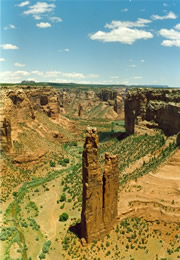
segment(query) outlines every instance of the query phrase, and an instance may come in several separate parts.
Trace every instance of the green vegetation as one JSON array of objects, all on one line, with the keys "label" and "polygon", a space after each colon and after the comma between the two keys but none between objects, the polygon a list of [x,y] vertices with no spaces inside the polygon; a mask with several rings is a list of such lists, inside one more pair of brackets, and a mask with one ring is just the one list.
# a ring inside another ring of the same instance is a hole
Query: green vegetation
[{"label": "green vegetation", "polygon": [[50,160],[50,162],[49,162],[51,167],[55,167],[56,165],[56,163],[54,161]]},{"label": "green vegetation", "polygon": [[68,214],[64,212],[65,213],[62,213],[59,217],[59,221],[63,222],[67,221],[68,217],[69,218]]},{"label": "green vegetation", "polygon": [[46,255],[49,251],[51,245],[51,241],[49,240],[47,241],[43,244],[41,255],[40,253],[39,258],[41,259],[45,259],[46,257]]},{"label": "green vegetation", "polygon": [[66,197],[65,193],[63,193],[60,198],[60,202],[66,201]]},{"label": "green vegetation", "polygon": [[[66,159],[60,160],[59,159],[58,164],[62,165],[62,166],[66,167],[69,162],[69,158],[64,158]],[[67,146],[66,147],[67,149]]]},{"label": "green vegetation", "polygon": [[[122,243],[123,249],[127,254],[127,259],[131,259],[132,250],[136,251],[141,250],[143,254],[148,255],[148,240],[154,236],[160,244],[164,245],[157,227],[162,225],[161,221],[154,223],[146,222],[141,219],[131,219],[123,220],[120,224],[116,225],[113,235],[107,237],[101,241],[94,241],[91,249],[78,249],[79,244],[79,240],[76,235],[69,231],[67,231],[72,224],[79,222],[80,214],[82,203],[82,149],[83,144],[80,140],[76,141],[70,140],[62,146],[63,153],[60,155],[57,153],[52,154],[46,161],[41,163],[48,169],[41,175],[34,174],[37,168],[33,170],[22,168],[16,168],[11,160],[7,158],[8,165],[13,171],[18,173],[21,179],[17,183],[10,174],[8,178],[13,180],[17,184],[23,183],[18,191],[9,192],[13,198],[12,202],[3,212],[3,227],[1,228],[0,239],[3,243],[5,250],[6,259],[11,259],[11,253],[13,246],[17,245],[19,254],[22,259],[45,259],[47,254],[51,255],[57,242],[57,249],[62,240],[62,259],[67,259],[72,256],[77,259],[98,259],[98,252],[103,252],[104,259],[111,257],[113,259],[121,259],[121,253],[118,247],[118,243]],[[104,153],[108,152],[119,155],[120,185],[121,190],[129,180],[135,180],[151,171],[155,171],[159,165],[163,162],[175,151],[176,147],[172,140],[167,142],[167,138],[161,132],[155,132],[151,135],[146,134],[140,135],[134,135],[126,137],[124,133],[117,133],[119,127],[124,129],[124,121],[111,122],[107,120],[101,121],[91,120],[90,124],[99,126],[102,130],[99,134],[100,143],[99,156],[102,164],[104,161]],[[52,240],[52,247],[50,250],[51,242],[45,241],[50,238],[49,234],[43,233],[43,226],[39,221],[41,214],[44,214],[44,204],[39,204],[37,198],[41,198],[43,191],[48,197],[50,192],[54,192],[53,185],[46,185],[55,180],[58,184],[59,191],[56,199],[58,204],[54,205],[59,211],[56,216],[57,221],[60,220],[59,226],[63,226],[63,230],[58,230],[56,234],[56,239]],[[36,246],[40,245],[43,250],[37,250],[34,256],[31,254],[29,245],[25,237],[30,231],[33,235],[33,241]],[[170,245],[166,250],[167,255],[173,256],[174,253],[179,250],[177,245],[173,247]],[[131,169],[131,165],[139,160],[145,161],[135,170]],[[89,122],[85,120],[80,120],[76,122],[85,127]],[[172,200],[172,206],[177,203],[176,200]],[[142,187],[137,185],[137,189],[141,191]],[[115,246],[113,240],[118,241]],[[3,179],[3,185],[7,184]],[[16,151],[19,146],[16,144]],[[152,236],[150,232],[153,228]],[[176,241],[180,238],[176,236]],[[67,232],[66,236],[63,232]],[[171,208],[166,209],[171,211]],[[82,133],[83,141],[84,137]]]}]

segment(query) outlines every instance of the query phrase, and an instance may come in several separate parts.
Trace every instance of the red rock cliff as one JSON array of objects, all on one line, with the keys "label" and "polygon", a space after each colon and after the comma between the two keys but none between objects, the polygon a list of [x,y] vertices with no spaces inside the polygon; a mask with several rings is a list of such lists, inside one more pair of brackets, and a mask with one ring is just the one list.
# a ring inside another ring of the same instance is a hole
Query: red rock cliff
[{"label": "red rock cliff", "polygon": [[130,90],[126,96],[125,103],[125,120],[126,130],[127,134],[134,134],[134,128],[137,116],[141,116],[142,120],[153,121],[158,124],[158,127],[164,131],[168,135],[172,135],[177,134],[180,130],[180,91],[176,89],[137,89],[133,90]]}]

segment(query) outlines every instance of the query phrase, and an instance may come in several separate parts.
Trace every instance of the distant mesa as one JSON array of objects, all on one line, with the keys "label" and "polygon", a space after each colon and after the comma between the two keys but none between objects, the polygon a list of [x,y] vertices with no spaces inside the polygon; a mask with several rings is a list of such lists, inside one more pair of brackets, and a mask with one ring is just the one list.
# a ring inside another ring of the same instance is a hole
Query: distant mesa
[{"label": "distant mesa", "polygon": [[32,84],[36,84],[36,82],[31,80],[24,80],[20,83],[24,85]]}]

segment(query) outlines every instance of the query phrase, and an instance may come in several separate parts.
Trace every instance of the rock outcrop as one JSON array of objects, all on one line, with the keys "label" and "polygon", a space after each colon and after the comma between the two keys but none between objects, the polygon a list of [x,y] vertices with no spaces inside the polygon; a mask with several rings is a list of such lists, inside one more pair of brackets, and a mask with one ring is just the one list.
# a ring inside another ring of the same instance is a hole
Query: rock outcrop
[{"label": "rock outcrop", "polygon": [[98,138],[97,129],[95,128],[87,127],[86,138],[84,146],[82,161],[83,187],[83,198],[81,218],[81,236],[83,240],[84,238],[88,244],[95,240],[99,239],[109,233],[113,226],[116,221],[117,214],[118,192],[118,160],[117,156],[110,156],[107,152],[105,155],[105,167],[104,172],[102,175],[100,164],[98,158]]},{"label": "rock outcrop", "polygon": [[153,121],[159,126],[157,127],[164,131],[167,136],[177,134],[180,130],[180,91],[173,89],[136,89],[134,90],[130,90],[126,96],[125,103],[125,122],[126,130],[127,134],[133,134],[135,125],[138,117],[140,117],[142,121],[146,120],[147,121]]},{"label": "rock outcrop", "polygon": [[[40,137],[47,137],[51,139],[54,138],[57,142],[61,142],[63,138],[63,134],[58,131],[56,131],[56,127],[48,129],[48,127],[46,124],[46,117],[43,116],[43,113],[47,115],[53,124],[66,126],[71,128],[74,125],[71,126],[70,120],[67,119],[60,114],[60,109],[59,96],[55,89],[50,87],[32,86],[8,86],[1,88],[0,107],[0,131],[1,151],[15,153],[20,152],[20,150],[17,150],[14,144],[17,142],[22,143],[21,137],[25,131],[29,133],[29,130],[33,130]],[[42,119],[40,123],[39,118]],[[29,150],[29,147],[26,148]],[[32,150],[36,148],[32,148]]]},{"label": "rock outcrop", "polygon": [[12,148],[11,131],[11,121],[8,115],[7,116],[4,109],[5,105],[4,107],[6,100],[4,98],[3,92],[2,94],[1,92],[0,101],[0,151],[9,152],[10,152],[11,148]]},{"label": "rock outcrop", "polygon": [[115,119],[121,117],[123,120],[124,116],[124,99],[122,94],[126,93],[125,92],[125,88],[113,89],[78,89],[74,88],[70,89],[59,89],[58,91],[59,95],[60,107],[64,109],[64,113],[72,117],[89,118],[97,118],[95,117],[102,118]]},{"label": "rock outcrop", "polygon": [[10,119],[2,116],[0,118],[0,151],[10,152],[12,146],[11,135],[11,124]]},{"label": "rock outcrop", "polygon": [[177,135],[177,139],[176,142],[179,147],[180,147],[180,131]]},{"label": "rock outcrop", "polygon": [[116,221],[117,214],[118,214],[117,210],[118,200],[118,192],[119,184],[118,180],[119,176],[118,163],[118,156],[116,155],[112,155],[112,157],[109,153],[105,153],[105,162],[103,178],[103,216],[104,226],[106,233],[109,233],[112,229]]},{"label": "rock outcrop", "polygon": [[38,110],[43,112],[47,114],[48,116],[49,117],[54,120],[57,120],[59,116],[60,108],[59,96],[55,90],[53,88],[49,87],[38,87],[36,88],[26,89],[26,94],[30,101],[33,106],[34,111]]}]

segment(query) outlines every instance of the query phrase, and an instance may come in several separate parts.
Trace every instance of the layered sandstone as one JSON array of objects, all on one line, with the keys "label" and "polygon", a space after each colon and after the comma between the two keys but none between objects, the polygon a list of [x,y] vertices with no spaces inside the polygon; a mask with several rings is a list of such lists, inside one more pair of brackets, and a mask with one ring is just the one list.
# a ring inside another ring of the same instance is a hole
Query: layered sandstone
[{"label": "layered sandstone", "polygon": [[118,156],[116,155],[110,155],[109,153],[105,153],[105,162],[103,178],[103,216],[104,226],[106,233],[109,233],[112,229],[116,221],[117,214],[118,214],[117,210],[118,202],[118,190],[119,186],[118,177],[119,173],[118,166]]},{"label": "layered sandstone", "polygon": [[98,157],[98,138],[97,129],[95,128],[87,127],[86,138],[84,146],[82,162],[83,186],[83,198],[81,218],[81,237],[86,240],[87,243],[91,243],[93,241],[101,238],[105,235],[109,233],[113,226],[116,221],[117,214],[118,194],[118,156],[112,156],[106,152],[105,157],[105,165],[104,172],[102,175],[100,165]]},{"label": "layered sandstone", "polygon": [[[0,111],[0,133],[1,151],[7,152],[18,153],[24,153],[25,151],[21,144],[22,144],[22,140],[19,140],[20,136],[25,136],[25,130],[28,135],[30,130],[37,134],[40,138],[45,137],[50,139],[54,139],[58,142],[62,141],[64,135],[60,132],[55,130],[56,127],[48,129],[48,125],[46,123],[46,117],[42,116],[45,114],[49,117],[50,121],[57,125],[61,125],[63,128],[68,127],[72,128],[73,126],[69,120],[64,117],[60,114],[60,109],[59,96],[55,89],[50,87],[32,86],[34,87],[26,86],[9,86],[1,88]],[[25,145],[28,152],[37,148],[36,144],[32,142],[32,149],[28,148],[26,143]],[[14,144],[20,145],[22,150],[13,148],[15,148]],[[39,120],[39,117],[42,118],[42,121]],[[34,155],[31,156],[34,158]]]},{"label": "layered sandstone", "polygon": [[96,118],[94,117],[102,118],[115,119],[119,117],[124,118],[124,100],[123,95],[125,92],[125,88],[113,89],[85,89],[68,88],[64,89],[59,89],[58,92],[59,94],[60,106],[62,110],[66,115],[84,118]]},{"label": "layered sandstone", "polygon": [[82,162],[83,174],[83,202],[81,222],[81,233],[82,237],[86,239],[87,243],[97,239],[97,237],[101,237],[103,232],[103,214],[102,210],[103,204],[103,200],[102,196],[103,192],[103,183],[100,164],[98,158],[98,137],[96,128],[92,128],[88,127],[86,134],[86,138],[84,146]]},{"label": "layered sandstone", "polygon": [[3,116],[1,116],[0,119],[0,151],[10,152],[12,146],[11,135],[11,124],[10,119]]},{"label": "layered sandstone", "polygon": [[3,93],[1,93],[0,100],[0,151],[10,152],[12,146],[11,133],[11,122],[10,118],[6,114],[4,110],[4,103],[7,101],[4,98]]},{"label": "layered sandstone", "polygon": [[180,130],[180,91],[175,89],[136,89],[128,92],[126,96],[125,103],[125,120],[126,130],[127,134],[133,134],[136,122],[137,122],[137,118],[141,118],[141,120],[152,121],[156,123],[158,127],[164,131],[166,135],[172,135],[177,134]]}]

